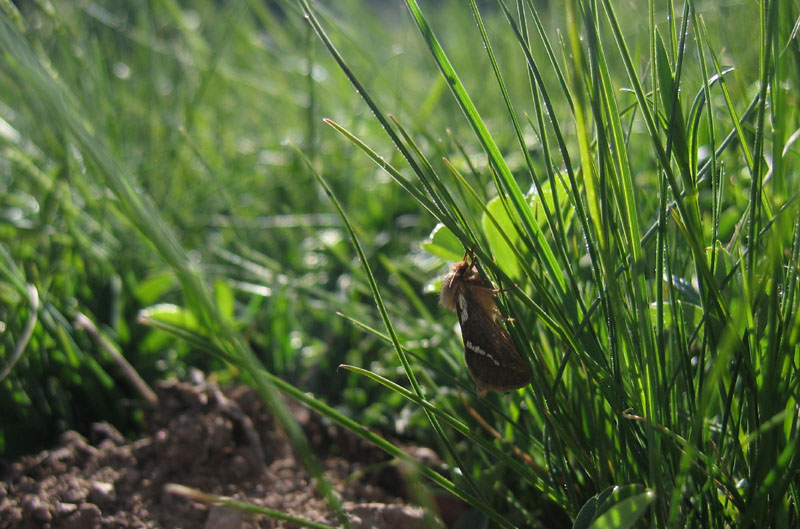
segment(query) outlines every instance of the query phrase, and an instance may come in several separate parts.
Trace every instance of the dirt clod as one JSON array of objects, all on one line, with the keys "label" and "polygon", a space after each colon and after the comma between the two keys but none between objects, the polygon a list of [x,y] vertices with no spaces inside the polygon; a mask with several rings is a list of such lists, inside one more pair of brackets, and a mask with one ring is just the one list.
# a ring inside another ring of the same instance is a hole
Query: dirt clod
[{"label": "dirt clod", "polygon": [[[110,424],[93,425],[88,440],[75,432],[64,433],[57,448],[4,465],[0,483],[0,529],[56,528],[139,529],[183,527],[235,529],[293,527],[286,523],[217,506],[199,503],[163,490],[166,483],[177,483],[209,493],[234,497],[314,521],[336,521],[294,454],[281,430],[253,392],[240,387],[226,394],[214,385],[198,379],[195,383],[165,382],[158,385],[159,407],[148,416],[148,435],[130,443]],[[380,471],[369,471],[377,463],[386,463],[388,456],[348,432],[332,426],[303,408],[293,410],[325,467],[326,474],[345,503],[345,508],[357,527],[421,527],[422,509],[404,504],[402,479],[394,465],[379,465]]]}]

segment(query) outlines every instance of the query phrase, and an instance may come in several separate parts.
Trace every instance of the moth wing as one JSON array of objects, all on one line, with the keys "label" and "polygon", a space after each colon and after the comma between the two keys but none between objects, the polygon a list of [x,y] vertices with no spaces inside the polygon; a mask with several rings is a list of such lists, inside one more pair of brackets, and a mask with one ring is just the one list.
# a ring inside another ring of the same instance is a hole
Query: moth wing
[{"label": "moth wing", "polygon": [[507,391],[523,387],[530,383],[531,378],[528,366],[518,352],[510,335],[496,320],[493,314],[487,313],[479,303],[471,297],[469,289],[465,289],[464,294],[457,299],[459,320],[465,347],[465,358],[469,371],[482,395],[488,390]]}]

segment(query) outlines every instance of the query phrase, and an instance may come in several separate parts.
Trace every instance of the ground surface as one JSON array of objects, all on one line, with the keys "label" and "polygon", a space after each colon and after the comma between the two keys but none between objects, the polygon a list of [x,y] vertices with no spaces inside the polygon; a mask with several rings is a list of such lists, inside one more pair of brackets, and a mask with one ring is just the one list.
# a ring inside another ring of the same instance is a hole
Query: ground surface
[{"label": "ground surface", "polygon": [[[0,467],[0,528],[209,528],[230,529],[295,527],[263,516],[247,515],[219,506],[201,504],[163,490],[166,483],[175,483],[245,500],[308,519],[335,524],[335,519],[295,458],[283,433],[252,391],[241,388],[223,394],[215,385],[199,380],[192,384],[169,381],[158,386],[159,408],[148,415],[149,435],[130,443],[111,425],[97,424],[88,439],[72,431],[65,434],[57,448]],[[326,473],[358,527],[422,527],[422,509],[405,503],[402,476],[383,453],[343,430],[327,425],[319,417],[300,408],[293,410],[326,469]],[[420,457],[433,457],[422,448]]]}]

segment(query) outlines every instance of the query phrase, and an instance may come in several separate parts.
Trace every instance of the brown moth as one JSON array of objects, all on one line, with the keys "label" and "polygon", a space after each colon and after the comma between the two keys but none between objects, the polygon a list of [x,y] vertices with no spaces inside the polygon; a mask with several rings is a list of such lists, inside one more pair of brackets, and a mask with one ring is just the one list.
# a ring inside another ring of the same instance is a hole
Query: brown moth
[{"label": "brown moth", "polygon": [[530,383],[531,379],[529,368],[517,350],[510,335],[497,320],[502,317],[495,304],[494,296],[498,291],[485,285],[475,263],[475,255],[468,251],[462,261],[452,265],[449,273],[444,277],[441,293],[441,304],[457,313],[465,348],[465,358],[468,369],[476,385],[480,397],[485,396],[488,390],[499,391],[509,391],[523,387]]}]

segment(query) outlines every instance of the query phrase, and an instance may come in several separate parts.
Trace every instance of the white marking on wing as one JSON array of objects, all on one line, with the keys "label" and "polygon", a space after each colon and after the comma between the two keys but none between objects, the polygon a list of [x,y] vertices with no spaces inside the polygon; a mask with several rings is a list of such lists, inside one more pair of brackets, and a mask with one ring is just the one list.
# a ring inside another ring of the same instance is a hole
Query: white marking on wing
[{"label": "white marking on wing", "polygon": [[462,324],[467,321],[468,317],[467,305],[466,300],[463,294],[459,293],[458,297],[460,313],[460,321]]},{"label": "white marking on wing", "polygon": [[499,367],[500,363],[490,354],[485,351],[480,347],[474,344],[470,341],[466,341],[466,347],[472,351],[489,359],[497,366]]}]

